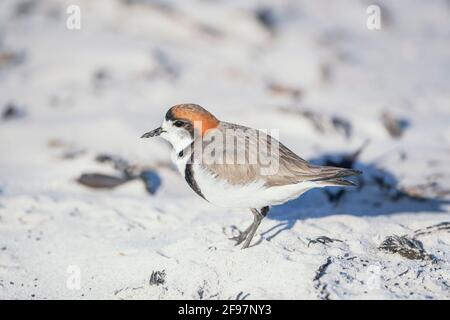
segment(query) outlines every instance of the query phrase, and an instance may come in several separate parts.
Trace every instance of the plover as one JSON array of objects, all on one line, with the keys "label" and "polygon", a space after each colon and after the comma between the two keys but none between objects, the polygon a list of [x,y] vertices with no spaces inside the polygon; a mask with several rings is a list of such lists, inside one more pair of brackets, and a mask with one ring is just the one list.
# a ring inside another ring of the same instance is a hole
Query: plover
[{"label": "plover", "polygon": [[298,197],[312,188],[331,186],[350,186],[355,184],[342,178],[361,174],[361,171],[336,167],[311,165],[270,135],[262,131],[218,120],[215,116],[197,104],[178,104],[169,109],[161,126],[144,134],[142,138],[160,136],[172,144],[174,162],[188,184],[198,195],[213,204],[223,207],[236,209],[241,208],[250,209],[253,214],[253,223],[237,237],[233,238],[238,245],[244,242],[242,248],[248,248],[253,237],[262,220],[268,213],[270,206],[281,204]]}]

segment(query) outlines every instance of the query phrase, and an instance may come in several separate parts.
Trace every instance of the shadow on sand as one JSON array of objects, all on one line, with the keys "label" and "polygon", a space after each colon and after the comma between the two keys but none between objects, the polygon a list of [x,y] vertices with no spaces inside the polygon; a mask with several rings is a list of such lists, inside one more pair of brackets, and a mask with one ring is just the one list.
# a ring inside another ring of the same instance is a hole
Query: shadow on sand
[{"label": "shadow on sand", "polygon": [[[355,187],[329,187],[321,189],[313,189],[296,199],[282,205],[272,207],[266,218],[281,221],[277,225],[263,232],[262,235],[269,241],[285,230],[291,229],[298,220],[343,214],[357,216],[373,216],[403,213],[415,213],[422,212],[426,213],[441,212],[446,212],[445,205],[450,204],[450,200],[435,198],[428,198],[409,193],[400,187],[397,178],[389,171],[379,169],[375,164],[356,161],[357,155],[333,154],[326,154],[318,158],[309,160],[311,163],[321,165],[331,165],[350,168],[355,168],[363,171],[363,175],[352,180],[359,185]],[[420,194],[420,189],[416,190]]]}]

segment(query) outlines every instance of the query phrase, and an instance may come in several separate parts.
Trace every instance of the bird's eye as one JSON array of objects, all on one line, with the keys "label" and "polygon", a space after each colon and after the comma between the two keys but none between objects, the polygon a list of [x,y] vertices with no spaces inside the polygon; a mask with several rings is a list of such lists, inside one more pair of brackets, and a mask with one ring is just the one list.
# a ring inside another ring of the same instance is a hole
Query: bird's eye
[{"label": "bird's eye", "polygon": [[183,123],[185,122],[178,120],[174,122],[174,125],[177,127],[181,127],[185,124]]}]

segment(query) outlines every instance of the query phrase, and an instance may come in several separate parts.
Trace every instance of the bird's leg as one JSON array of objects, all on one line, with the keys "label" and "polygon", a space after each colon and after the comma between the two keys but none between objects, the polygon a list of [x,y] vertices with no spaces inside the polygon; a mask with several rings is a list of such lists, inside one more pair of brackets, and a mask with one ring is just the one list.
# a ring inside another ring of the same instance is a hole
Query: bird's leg
[{"label": "bird's leg", "polygon": [[252,212],[254,216],[254,220],[252,224],[249,228],[248,234],[246,237],[245,243],[242,247],[242,249],[248,248],[253,237],[262,220],[267,214],[268,210],[269,212],[269,207],[264,207],[259,211],[255,209],[251,209]]},{"label": "bird's leg", "polygon": [[233,240],[236,241],[235,247],[236,246],[240,244],[245,240],[253,225],[253,223],[248,227],[247,227],[245,231],[239,233],[241,234],[237,235],[239,236],[233,237],[229,240]]}]

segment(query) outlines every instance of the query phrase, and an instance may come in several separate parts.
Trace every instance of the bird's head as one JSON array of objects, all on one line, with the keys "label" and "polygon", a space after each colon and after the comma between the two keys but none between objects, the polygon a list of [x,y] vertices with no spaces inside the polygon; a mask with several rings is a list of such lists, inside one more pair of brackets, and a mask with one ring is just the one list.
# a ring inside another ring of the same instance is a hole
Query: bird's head
[{"label": "bird's head", "polygon": [[176,150],[185,147],[194,140],[196,136],[203,136],[208,130],[217,128],[219,124],[219,120],[213,115],[205,109],[198,105],[194,104],[180,104],[172,107],[167,111],[165,118],[161,126],[151,131],[144,134],[141,138],[147,138],[156,136],[160,136],[172,144],[172,145]]}]

